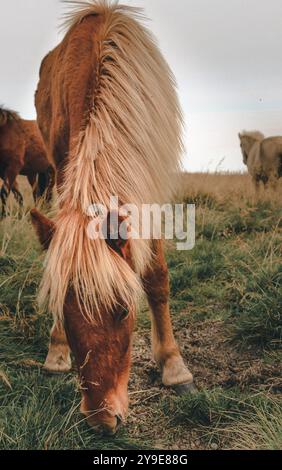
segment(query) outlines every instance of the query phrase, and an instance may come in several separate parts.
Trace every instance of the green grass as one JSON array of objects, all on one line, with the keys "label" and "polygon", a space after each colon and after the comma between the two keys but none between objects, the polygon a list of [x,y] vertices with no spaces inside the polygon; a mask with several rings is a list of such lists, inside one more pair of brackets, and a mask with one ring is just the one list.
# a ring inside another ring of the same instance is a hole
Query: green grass
[{"label": "green grass", "polygon": [[[159,372],[150,359],[150,322],[147,305],[142,303],[136,327],[132,375],[130,385],[131,409],[127,426],[119,432],[117,438],[105,438],[89,429],[79,411],[80,394],[75,372],[62,377],[52,377],[43,372],[42,367],[47,351],[52,318],[46,313],[38,310],[36,295],[43,269],[43,256],[32,229],[28,213],[29,203],[21,216],[12,208],[12,215],[0,223],[0,449],[164,449],[168,448],[185,449],[282,449],[281,396],[282,272],[281,268],[282,244],[281,206],[278,199],[264,196],[257,200],[251,195],[246,196],[237,189],[231,198],[228,184],[225,196],[219,196],[209,189],[206,178],[201,191],[202,180],[199,176],[199,187],[184,196],[186,202],[197,204],[197,242],[193,251],[177,252],[171,244],[166,247],[171,283],[171,306],[174,329],[185,359],[195,376],[199,391],[197,395],[178,398],[161,386]],[[247,185],[247,178],[237,176],[238,185]],[[221,186],[223,176],[211,176]]]},{"label": "green grass", "polygon": [[142,447],[142,443],[128,439],[125,429],[116,439],[105,439],[101,436],[95,435],[89,428],[79,412],[80,394],[75,378],[71,375],[64,377],[47,377],[38,369],[28,371],[19,366],[9,368],[6,376],[10,382],[11,390],[4,382],[0,389],[0,416],[1,428],[0,432],[1,448],[16,450],[23,449],[31,450],[78,449],[134,449]]},{"label": "green grass", "polygon": [[172,418],[176,425],[188,426],[192,428],[200,428],[202,437],[209,448],[212,444],[225,449],[230,447],[231,442],[233,449],[278,450],[282,448],[282,430],[281,426],[282,410],[281,403],[276,398],[263,394],[241,394],[239,390],[225,391],[221,389],[215,389],[211,391],[203,391],[194,396],[187,396],[164,401],[163,406],[164,412]]},{"label": "green grass", "polygon": [[234,332],[236,339],[245,343],[252,343],[267,347],[281,347],[282,333],[282,266],[278,265],[267,269],[261,269],[257,272],[251,272],[252,277],[248,279],[244,295],[240,299],[238,306],[234,306],[235,325]]}]

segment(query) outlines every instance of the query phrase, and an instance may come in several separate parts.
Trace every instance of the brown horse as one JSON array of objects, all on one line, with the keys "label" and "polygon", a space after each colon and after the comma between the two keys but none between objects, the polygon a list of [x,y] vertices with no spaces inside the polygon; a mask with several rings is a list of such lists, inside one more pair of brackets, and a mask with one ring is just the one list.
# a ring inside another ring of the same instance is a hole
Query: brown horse
[{"label": "brown horse", "polygon": [[39,126],[57,171],[57,182],[59,197],[59,211],[54,221],[50,221],[35,210],[31,215],[42,245],[48,251],[40,295],[41,302],[48,300],[48,305],[55,317],[55,324],[51,334],[51,343],[45,367],[50,370],[61,371],[70,369],[69,345],[74,354],[80,376],[82,395],[81,409],[91,425],[99,425],[114,433],[120,422],[125,420],[128,408],[128,385],[132,338],[137,299],[141,288],[145,291],[152,311],[152,333],[153,355],[162,370],[163,383],[181,392],[194,390],[192,373],[185,366],[173,334],[169,308],[169,278],[161,241],[110,239],[89,239],[89,205],[102,204],[110,211],[110,196],[118,196],[121,205],[169,202],[176,186],[174,175],[178,175],[182,150],[181,133],[182,127],[181,112],[175,89],[173,76],[150,33],[137,19],[142,17],[140,10],[103,1],[79,3],[68,19],[68,32],[60,45],[47,55],[42,64],[36,99]]},{"label": "brown horse", "polygon": [[54,171],[52,166],[48,161],[43,140],[36,122],[21,119],[17,113],[6,109],[0,108],[0,177],[4,182],[1,190],[2,210],[5,216],[5,211],[6,201],[11,190],[21,206],[23,203],[23,197],[19,191],[16,179],[18,175],[26,175],[33,190],[33,195],[35,200],[44,195],[46,190],[46,199],[50,202],[52,195],[52,189],[54,185]]}]

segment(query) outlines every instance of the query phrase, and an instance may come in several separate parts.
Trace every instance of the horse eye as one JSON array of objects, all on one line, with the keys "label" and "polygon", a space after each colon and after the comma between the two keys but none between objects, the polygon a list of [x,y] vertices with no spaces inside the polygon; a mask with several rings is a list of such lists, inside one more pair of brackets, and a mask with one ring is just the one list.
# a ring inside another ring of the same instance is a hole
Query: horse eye
[{"label": "horse eye", "polygon": [[125,308],[121,310],[119,317],[120,321],[122,321],[126,319],[127,319],[127,318],[129,315],[129,309],[127,308]]}]

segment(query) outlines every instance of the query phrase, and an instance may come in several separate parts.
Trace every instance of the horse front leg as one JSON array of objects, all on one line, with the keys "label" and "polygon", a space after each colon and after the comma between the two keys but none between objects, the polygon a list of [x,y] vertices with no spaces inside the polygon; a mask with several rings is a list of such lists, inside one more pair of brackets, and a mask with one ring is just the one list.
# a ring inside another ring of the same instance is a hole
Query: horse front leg
[{"label": "horse front leg", "polygon": [[261,179],[260,177],[255,175],[252,179],[255,190],[256,195],[259,195],[260,193],[260,187]]},{"label": "horse front leg", "polygon": [[64,327],[59,321],[55,321],[55,322],[51,331],[49,349],[47,357],[44,365],[44,369],[49,372],[54,373],[65,373],[70,371],[72,367],[70,351]]},{"label": "horse front leg", "polygon": [[153,358],[162,370],[162,380],[164,385],[168,387],[173,387],[177,393],[182,394],[189,392],[195,392],[196,388],[194,384],[193,376],[185,365],[178,346],[174,337],[170,313],[169,302],[169,277],[168,270],[164,255],[162,242],[158,241],[154,243],[154,253],[155,257],[152,267],[148,270],[143,279],[143,283],[152,314],[152,340]]},{"label": "horse front leg", "polygon": [[268,178],[267,184],[266,187],[267,191],[269,188],[269,190],[276,191],[278,186],[279,176],[278,174],[272,173]]}]

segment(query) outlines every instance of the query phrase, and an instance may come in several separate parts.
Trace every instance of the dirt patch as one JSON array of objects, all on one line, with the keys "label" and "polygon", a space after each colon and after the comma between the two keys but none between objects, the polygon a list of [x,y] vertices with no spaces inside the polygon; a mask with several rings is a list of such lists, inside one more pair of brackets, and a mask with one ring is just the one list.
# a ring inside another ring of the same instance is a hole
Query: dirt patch
[{"label": "dirt patch", "polygon": [[270,364],[266,363],[263,358],[258,359],[258,348],[239,349],[228,340],[226,333],[226,327],[223,321],[208,321],[198,324],[194,330],[192,325],[187,331],[177,331],[176,336],[183,352],[185,358],[192,370],[199,387],[207,388],[211,388],[215,386],[230,387],[238,386],[242,390],[247,387],[255,388],[266,387],[273,392],[281,390],[282,384],[282,369],[281,362],[277,360]]},{"label": "dirt patch", "polygon": [[[176,336],[186,362],[194,375],[198,389],[211,389],[219,386],[225,389],[238,386],[241,390],[250,389],[277,392],[282,389],[282,367],[278,360],[270,364],[266,363],[263,359],[258,359],[258,350],[239,351],[227,340],[224,322],[219,321],[210,321],[176,331]],[[151,358],[150,331],[141,329],[135,336],[133,358],[133,365],[130,383],[130,413],[128,425],[129,434],[133,436],[137,434],[154,442],[157,449],[208,449],[207,444],[202,438],[202,433],[188,427],[176,427],[167,416],[163,414],[159,405],[161,400],[170,396],[174,392],[163,387],[159,371]]]}]

